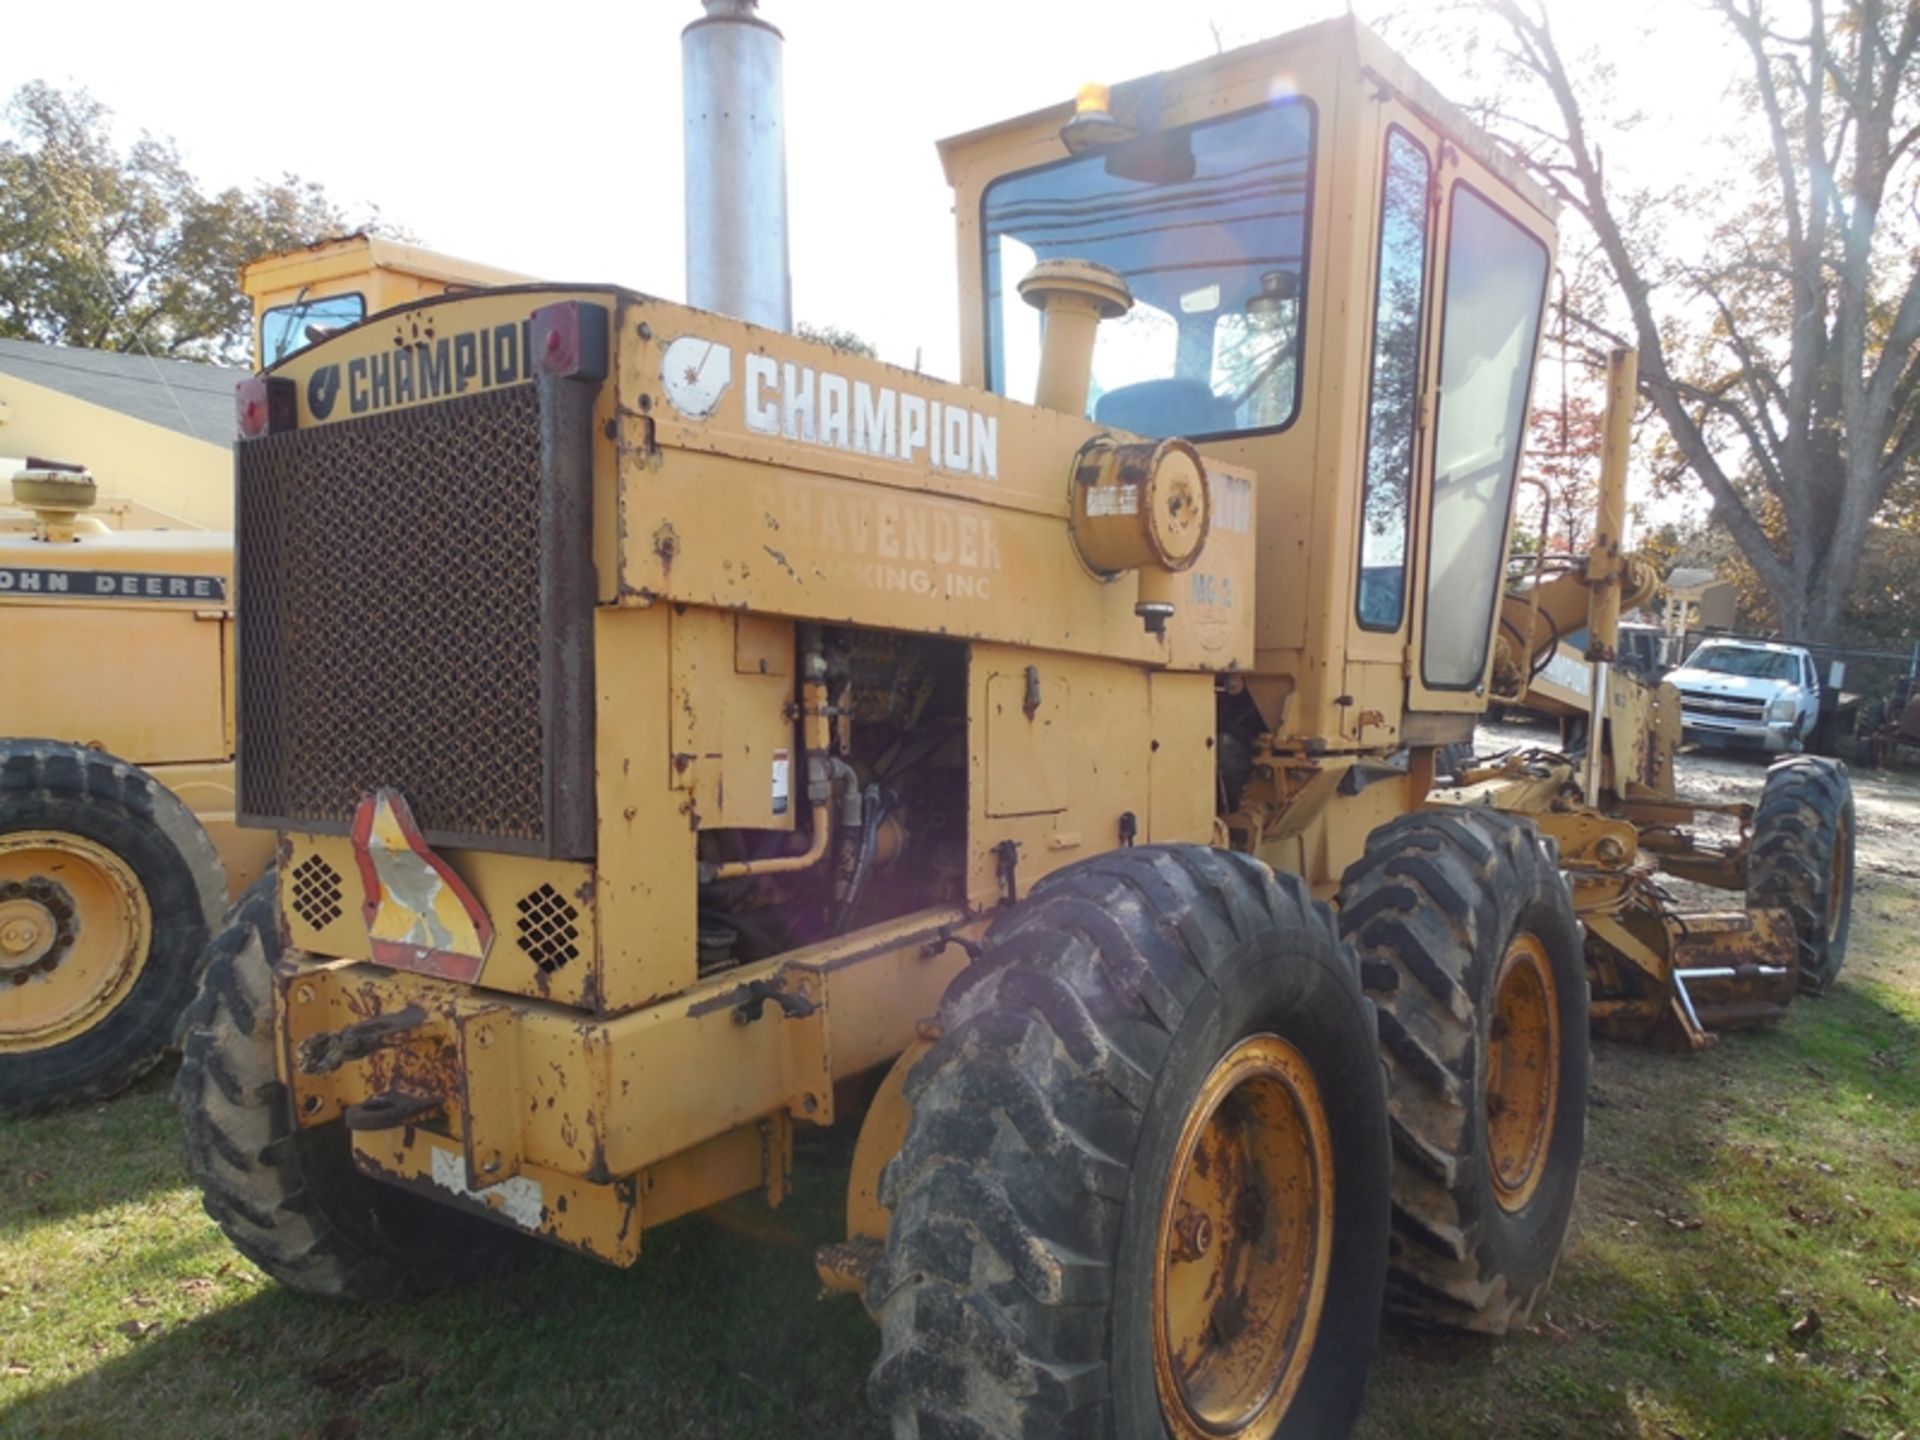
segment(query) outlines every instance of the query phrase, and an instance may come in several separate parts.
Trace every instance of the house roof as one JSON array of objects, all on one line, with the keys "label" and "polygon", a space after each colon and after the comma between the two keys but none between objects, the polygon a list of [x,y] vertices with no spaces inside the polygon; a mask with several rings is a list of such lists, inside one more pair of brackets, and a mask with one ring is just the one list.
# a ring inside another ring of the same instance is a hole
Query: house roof
[{"label": "house roof", "polygon": [[144,354],[85,349],[0,338],[0,376],[10,376],[215,445],[229,445],[234,433],[234,388],[248,370],[191,361],[153,358]]},{"label": "house roof", "polygon": [[1667,578],[1667,587],[1670,592],[1689,591],[1707,588],[1721,584],[1732,584],[1723,580],[1713,568],[1682,568],[1672,569]]}]

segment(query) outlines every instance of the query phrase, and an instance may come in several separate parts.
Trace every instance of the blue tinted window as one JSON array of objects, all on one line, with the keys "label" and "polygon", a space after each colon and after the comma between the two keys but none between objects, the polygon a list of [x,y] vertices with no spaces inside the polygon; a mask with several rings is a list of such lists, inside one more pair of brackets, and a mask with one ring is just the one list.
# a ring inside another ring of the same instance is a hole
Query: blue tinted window
[{"label": "blue tinted window", "polygon": [[1314,115],[1308,102],[1294,98],[1234,116],[1146,136],[1094,153],[1002,178],[989,186],[983,199],[989,383],[997,392],[1021,399],[1033,397],[1040,347],[1040,315],[1017,294],[1018,282],[1039,261],[1071,258],[1103,264],[1124,276],[1136,302],[1127,316],[1100,325],[1086,414],[1102,423],[1151,436],[1217,434],[1278,427],[1290,422],[1298,411]]}]

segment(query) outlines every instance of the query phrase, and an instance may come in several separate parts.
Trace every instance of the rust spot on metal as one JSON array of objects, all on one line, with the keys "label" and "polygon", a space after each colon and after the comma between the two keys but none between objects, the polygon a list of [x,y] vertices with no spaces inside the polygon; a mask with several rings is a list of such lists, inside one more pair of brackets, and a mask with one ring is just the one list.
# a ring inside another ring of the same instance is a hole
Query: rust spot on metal
[{"label": "rust spot on metal", "polygon": [[679,553],[681,546],[677,532],[670,522],[663,522],[655,531],[652,538],[654,552],[661,562],[663,574],[670,575],[673,562]]}]

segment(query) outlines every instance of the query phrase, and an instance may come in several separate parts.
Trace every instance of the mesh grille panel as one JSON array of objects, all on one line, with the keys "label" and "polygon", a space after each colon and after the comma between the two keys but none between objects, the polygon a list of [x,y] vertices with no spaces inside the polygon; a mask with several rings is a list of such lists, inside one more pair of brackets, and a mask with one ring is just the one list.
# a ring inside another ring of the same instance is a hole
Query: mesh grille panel
[{"label": "mesh grille panel", "polygon": [[343,829],[361,795],[383,785],[401,789],[426,835],[437,842],[493,841],[533,850],[545,843],[545,745],[541,715],[541,455],[537,391],[523,385],[246,442],[239,447],[238,586],[242,811],[294,828]]},{"label": "mesh grille panel", "polygon": [[343,895],[341,878],[331,865],[317,855],[311,855],[291,871],[292,889],[292,909],[313,929],[324,929],[342,914]]},{"label": "mesh grille panel", "polygon": [[578,948],[577,909],[551,886],[544,884],[518,902],[518,938],[521,949],[543,972],[552,973],[577,956]]}]

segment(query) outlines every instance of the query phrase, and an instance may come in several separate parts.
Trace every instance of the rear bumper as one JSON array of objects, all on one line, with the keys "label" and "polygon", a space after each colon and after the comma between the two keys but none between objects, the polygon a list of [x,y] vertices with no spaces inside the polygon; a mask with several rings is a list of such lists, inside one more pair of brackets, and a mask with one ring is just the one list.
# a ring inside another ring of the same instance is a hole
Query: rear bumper
[{"label": "rear bumper", "polygon": [[900,918],[782,958],[718,974],[686,993],[625,1014],[607,1015],[371,965],[289,952],[275,974],[278,1064],[297,1126],[345,1122],[357,1165],[366,1173],[617,1264],[633,1263],[643,1229],[750,1189],[763,1188],[776,1203],[785,1190],[791,1126],[832,1124],[835,1081],[890,1059],[914,1039],[916,1017],[930,1014],[967,957],[954,935],[980,923],[958,906]]}]

